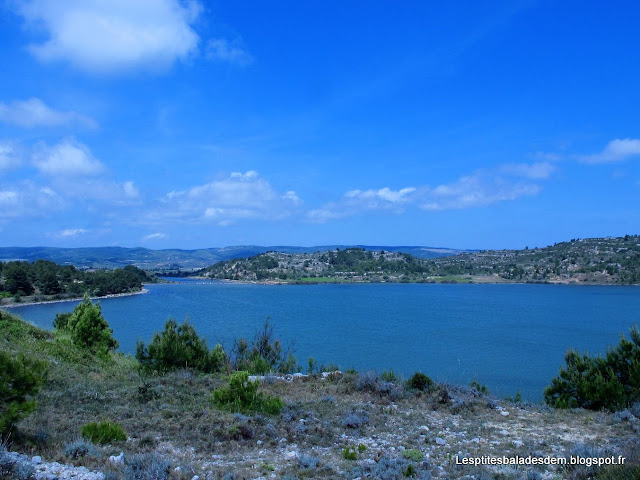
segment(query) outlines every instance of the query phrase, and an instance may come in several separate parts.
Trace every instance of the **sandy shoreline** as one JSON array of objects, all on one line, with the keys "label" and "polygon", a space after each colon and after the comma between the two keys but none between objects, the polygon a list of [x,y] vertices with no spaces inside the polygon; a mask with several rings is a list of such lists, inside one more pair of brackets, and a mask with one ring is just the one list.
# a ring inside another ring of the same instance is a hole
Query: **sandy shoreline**
[{"label": "sandy shoreline", "polygon": [[[14,308],[26,306],[38,305],[55,303],[72,302],[84,299],[81,297],[75,297],[77,298],[62,299],[46,301],[28,302],[22,303],[4,304],[0,304],[0,309],[7,308]],[[135,292],[131,292],[116,294],[111,294],[103,296],[95,297],[89,297],[93,300],[97,300],[111,298],[116,298],[128,296],[144,294],[149,293],[149,289],[143,288],[142,290]]]}]

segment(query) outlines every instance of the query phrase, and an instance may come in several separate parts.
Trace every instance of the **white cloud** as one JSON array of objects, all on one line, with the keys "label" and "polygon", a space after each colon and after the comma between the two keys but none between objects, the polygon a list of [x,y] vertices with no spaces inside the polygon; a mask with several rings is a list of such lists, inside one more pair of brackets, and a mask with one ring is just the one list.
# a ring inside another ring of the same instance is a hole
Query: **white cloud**
[{"label": "white cloud", "polygon": [[78,175],[87,176],[96,175],[102,173],[105,169],[101,162],[93,157],[88,147],[72,139],[66,139],[51,147],[41,144],[35,149],[33,163],[43,173],[56,176],[74,176]]},{"label": "white cloud", "polygon": [[166,238],[167,236],[166,234],[159,232],[158,232],[144,236],[141,240],[142,241],[146,241]]},{"label": "white cloud", "polygon": [[348,217],[372,211],[385,211],[393,213],[403,213],[410,205],[425,210],[444,210],[470,208],[490,205],[499,202],[513,200],[523,196],[535,195],[541,190],[540,186],[530,180],[540,180],[548,178],[555,169],[551,164],[544,162],[531,164],[505,164],[492,169],[480,169],[453,182],[434,186],[406,187],[395,191],[387,187],[379,189],[347,191],[339,201],[326,204],[320,208],[308,211],[307,216],[311,221],[322,222],[333,219]]},{"label": "white cloud", "polygon": [[46,41],[28,46],[31,53],[43,62],[65,60],[82,70],[94,73],[112,73],[137,68],[164,70],[178,60],[184,60],[197,51],[199,38],[192,26],[203,8],[197,1],[162,0],[23,0],[20,4],[19,11],[31,26],[42,28],[48,35]]},{"label": "white cloud", "polygon": [[600,153],[580,156],[577,158],[585,163],[593,164],[602,163],[610,163],[619,162],[635,156],[640,156],[640,139],[635,139],[627,138],[625,139],[615,139],[609,142],[606,146]]},{"label": "white cloud", "polygon": [[74,228],[70,229],[65,229],[50,235],[56,238],[74,238],[88,233],[88,230],[80,228]]},{"label": "white cloud", "polygon": [[208,59],[233,63],[242,66],[246,66],[253,62],[253,57],[242,48],[223,39],[214,39],[206,43],[205,55]]},{"label": "white cloud", "polygon": [[15,218],[22,218],[28,216],[41,216],[63,209],[66,205],[65,201],[59,194],[49,187],[39,187],[32,182],[26,181],[17,186],[9,189],[0,189],[0,219]]},{"label": "white cloud", "polygon": [[301,206],[302,201],[294,191],[277,192],[267,180],[254,171],[243,173],[235,172],[224,178],[202,185],[193,187],[189,190],[169,192],[162,201],[162,205],[156,211],[152,212],[149,218],[156,222],[165,219],[192,221],[213,221],[221,225],[226,225],[236,220],[243,219],[264,219],[271,220],[284,218],[294,213]]},{"label": "white cloud", "polygon": [[502,173],[532,179],[546,179],[556,170],[555,166],[548,162],[539,162],[531,164],[508,164],[503,166],[498,170]]},{"label": "white cloud", "polygon": [[338,202],[332,202],[320,208],[309,211],[307,215],[313,221],[324,221],[332,219],[348,217],[367,211],[384,210],[388,210],[400,213],[404,210],[404,206],[414,200],[414,196],[417,189],[414,187],[407,187],[395,191],[386,187],[377,190],[371,189],[362,191],[357,189],[346,192]]},{"label": "white cloud", "polygon": [[462,177],[455,182],[440,185],[432,189],[425,188],[421,196],[419,207],[425,210],[439,210],[460,209],[491,205],[495,203],[510,200],[514,200],[520,197],[538,194],[541,188],[539,185],[516,181],[498,176],[489,175],[481,171],[471,175]]},{"label": "white cloud", "polygon": [[18,144],[14,142],[10,141],[0,141],[0,172],[11,169],[16,168],[21,165],[22,161],[22,157],[21,150]]},{"label": "white cloud", "polygon": [[92,119],[73,111],[58,111],[53,109],[48,106],[38,98],[32,98],[22,101],[14,101],[9,104],[0,102],[0,121],[7,123],[29,128],[41,126],[50,127],[48,126],[78,125],[90,128],[97,128],[97,123]]}]

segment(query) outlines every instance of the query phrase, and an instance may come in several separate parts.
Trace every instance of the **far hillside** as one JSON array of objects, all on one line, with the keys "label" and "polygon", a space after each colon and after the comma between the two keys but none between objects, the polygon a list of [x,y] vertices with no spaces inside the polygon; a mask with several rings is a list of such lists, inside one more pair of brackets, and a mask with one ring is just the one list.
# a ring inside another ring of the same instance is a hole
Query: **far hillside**
[{"label": "far hillside", "polygon": [[409,254],[381,250],[375,251],[358,248],[337,249],[322,252],[289,254],[273,251],[247,258],[223,261],[193,273],[194,276],[216,279],[263,282],[304,283],[349,282],[406,282],[493,283],[516,282],[539,283],[612,284],[640,284],[640,237],[627,235],[623,237],[611,238],[574,239],[547,247],[517,250],[491,250],[467,253],[432,259],[421,259]]},{"label": "far hillside", "polygon": [[[29,261],[46,260],[65,265],[72,265],[80,269],[113,269],[133,265],[145,270],[157,272],[173,272],[200,269],[220,261],[249,257],[270,251],[286,253],[309,253],[348,248],[344,245],[334,245],[303,247],[297,246],[248,246],[233,246],[218,248],[205,248],[192,250],[176,249],[155,250],[143,248],[105,247],[64,248],[44,247],[0,247],[0,261]],[[408,253],[419,258],[435,258],[457,254],[466,250],[417,246],[370,246],[356,245],[366,250],[377,251],[381,250]]]}]

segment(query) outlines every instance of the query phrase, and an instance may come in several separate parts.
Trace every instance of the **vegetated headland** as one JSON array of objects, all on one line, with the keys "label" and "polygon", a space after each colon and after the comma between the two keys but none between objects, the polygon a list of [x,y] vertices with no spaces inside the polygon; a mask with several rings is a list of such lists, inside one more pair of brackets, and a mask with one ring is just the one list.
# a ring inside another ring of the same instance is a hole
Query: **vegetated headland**
[{"label": "vegetated headland", "polygon": [[26,261],[0,262],[0,306],[9,307],[48,302],[75,300],[81,298],[86,294],[94,298],[119,296],[144,293],[143,284],[157,282],[159,278],[134,266],[129,266],[112,270],[80,270],[71,265],[60,265],[47,260],[38,260],[31,263]]},{"label": "vegetated headland", "polygon": [[[517,394],[511,399],[496,399],[477,381],[468,387],[435,383],[421,371],[404,380],[393,372],[340,371],[336,365],[319,366],[310,357],[305,374],[289,374],[300,368],[268,324],[250,341],[238,339],[228,352],[219,345],[209,349],[190,324],[171,321],[146,344],[140,342],[135,358],[113,352],[117,345],[99,307],[86,299],[71,313],[56,316],[54,331],[44,331],[0,310],[0,387],[4,390],[0,398],[0,474],[2,478],[151,479],[368,479],[442,478],[474,480],[637,479],[640,475],[640,406],[637,379],[627,375],[640,360],[640,332],[632,328],[632,341],[625,340],[605,358],[567,357],[568,364],[544,395],[551,406],[524,404]],[[606,402],[612,392],[618,395],[615,403]]]},{"label": "vegetated headland", "polygon": [[547,247],[517,250],[491,250],[465,253],[432,259],[421,259],[406,253],[386,251],[374,251],[357,248],[338,249],[324,252],[290,254],[273,251],[248,258],[223,261],[188,274],[192,276],[217,279],[270,283],[320,283],[375,282],[462,283],[550,283],[630,285],[640,283],[640,237],[628,235],[624,237],[608,238],[574,239]]}]

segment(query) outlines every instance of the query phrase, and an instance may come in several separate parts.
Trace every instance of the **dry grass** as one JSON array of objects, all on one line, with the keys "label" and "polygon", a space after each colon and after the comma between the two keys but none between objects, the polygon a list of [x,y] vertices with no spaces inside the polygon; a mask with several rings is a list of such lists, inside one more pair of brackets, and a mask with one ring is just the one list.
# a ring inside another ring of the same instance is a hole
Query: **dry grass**
[{"label": "dry grass", "polygon": [[[106,361],[84,355],[69,344],[29,327],[10,326],[3,316],[0,330],[12,332],[0,340],[0,348],[16,351],[27,351],[50,362],[49,379],[38,397],[37,411],[19,424],[20,434],[13,437],[13,448],[30,455],[41,455],[46,461],[57,461],[109,472],[117,478],[124,476],[124,467],[111,464],[109,455],[156,454],[170,462],[170,478],[220,478],[232,471],[235,478],[327,478],[403,478],[401,472],[410,462],[420,478],[438,477],[447,478],[579,478],[583,469],[563,470],[554,468],[524,469],[456,465],[455,456],[566,456],[585,445],[597,447],[601,453],[629,454],[640,431],[640,420],[618,420],[611,414],[581,410],[561,411],[491,399],[468,389],[443,384],[429,393],[405,391],[402,386],[358,391],[356,374],[306,377],[288,383],[280,380],[264,381],[260,390],[282,398],[286,406],[280,415],[243,415],[224,412],[211,406],[211,391],[227,384],[227,377],[182,370],[159,376],[141,375],[133,358],[117,355]],[[128,435],[127,441],[96,447],[93,454],[74,458],[65,452],[67,445],[79,438],[82,425],[99,420],[119,421]],[[419,450],[425,457],[421,462],[411,462],[402,457],[405,449]],[[343,449],[365,445],[355,461],[344,459]],[[615,468],[602,472],[615,476]]]}]

